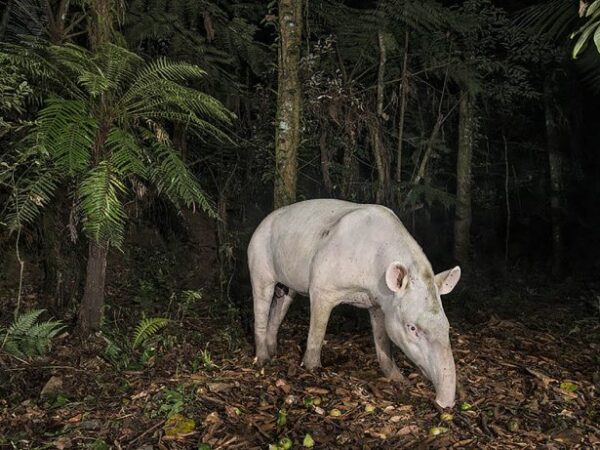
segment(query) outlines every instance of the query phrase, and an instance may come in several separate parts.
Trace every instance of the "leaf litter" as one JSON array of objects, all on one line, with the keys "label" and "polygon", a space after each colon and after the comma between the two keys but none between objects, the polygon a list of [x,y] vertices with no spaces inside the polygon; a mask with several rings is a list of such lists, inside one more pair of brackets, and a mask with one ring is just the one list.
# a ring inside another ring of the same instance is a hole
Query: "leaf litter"
[{"label": "leaf litter", "polygon": [[[516,319],[501,319],[493,315],[479,324],[453,319],[452,338],[459,384],[456,408],[439,411],[433,404],[433,388],[400,353],[395,357],[406,380],[403,384],[387,381],[379,372],[369,330],[328,334],[323,353],[324,368],[312,373],[299,366],[302,355],[299,344],[307,334],[307,324],[286,320],[280,334],[279,356],[265,368],[256,367],[250,343],[237,353],[221,359],[217,342],[212,352],[218,368],[192,370],[184,362],[201,349],[185,344],[177,345],[166,354],[158,355],[150,369],[118,372],[97,356],[99,350],[91,345],[76,352],[68,337],[58,343],[50,356],[35,362],[21,361],[0,354],[0,375],[22,393],[12,392],[0,401],[0,448],[31,448],[46,446],[57,448],[192,449],[340,448],[353,449],[405,448],[536,448],[559,449],[600,447],[599,357],[600,325],[597,319],[579,318],[568,334],[561,325],[547,321],[558,313],[543,312],[528,318],[527,324]],[[188,331],[182,328],[179,342],[199,327],[217,332],[221,323],[203,321]]]}]

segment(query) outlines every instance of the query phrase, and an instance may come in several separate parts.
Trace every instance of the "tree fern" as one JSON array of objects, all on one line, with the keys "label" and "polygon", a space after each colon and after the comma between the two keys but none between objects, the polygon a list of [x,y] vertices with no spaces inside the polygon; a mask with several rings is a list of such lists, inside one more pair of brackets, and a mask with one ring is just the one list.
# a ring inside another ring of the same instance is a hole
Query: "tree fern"
[{"label": "tree fern", "polygon": [[170,321],[165,318],[153,317],[155,318],[148,318],[142,319],[136,328],[133,335],[132,344],[132,349],[134,349],[143,343],[162,329],[167,326]]},{"label": "tree fern", "polygon": [[18,45],[12,44],[0,47],[0,57],[24,71],[33,82],[43,83],[53,94],[46,99],[32,130],[37,146],[37,160],[24,160],[10,168],[15,178],[21,180],[13,190],[7,220],[13,228],[32,222],[41,208],[46,205],[58,184],[68,180],[75,189],[78,219],[89,237],[101,244],[121,245],[127,217],[123,205],[125,201],[134,191],[125,185],[135,177],[156,184],[157,192],[165,195],[176,206],[198,206],[208,212],[212,211],[212,205],[183,161],[171,147],[167,131],[174,122],[203,138],[212,137],[227,141],[222,125],[231,123],[233,116],[219,101],[193,87],[204,79],[206,72],[194,64],[171,62],[163,58],[147,63],[130,51],[110,44],[100,46],[93,52],[73,44],[53,46],[35,39]]}]

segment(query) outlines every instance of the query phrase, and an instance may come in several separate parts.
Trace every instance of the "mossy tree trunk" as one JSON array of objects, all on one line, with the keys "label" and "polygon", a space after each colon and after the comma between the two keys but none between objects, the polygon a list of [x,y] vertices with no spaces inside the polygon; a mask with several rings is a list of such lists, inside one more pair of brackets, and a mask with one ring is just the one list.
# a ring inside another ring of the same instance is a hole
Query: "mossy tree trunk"
[{"label": "mossy tree trunk", "polygon": [[301,103],[301,88],[299,74],[299,66],[301,50],[302,22],[302,0],[279,0],[279,19],[280,38],[278,56],[278,82],[275,159],[276,168],[274,186],[274,207],[278,208],[294,202],[296,198],[297,170],[297,155],[300,139]]},{"label": "mossy tree trunk", "polygon": [[453,251],[454,257],[461,265],[468,266],[470,261],[470,233],[472,218],[471,193],[471,165],[474,142],[475,126],[475,122],[474,99],[471,93],[465,90],[461,94],[459,106],[459,136],[457,162],[457,173],[456,204],[454,224],[454,247]]}]

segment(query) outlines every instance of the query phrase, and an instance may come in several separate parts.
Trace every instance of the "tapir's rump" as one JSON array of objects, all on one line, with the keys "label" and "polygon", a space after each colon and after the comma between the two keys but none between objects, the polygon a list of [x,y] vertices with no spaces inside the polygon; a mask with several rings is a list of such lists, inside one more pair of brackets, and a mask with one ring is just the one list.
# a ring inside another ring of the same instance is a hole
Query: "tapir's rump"
[{"label": "tapir's rump", "polygon": [[390,209],[377,205],[364,205],[329,199],[318,199],[301,202],[276,210],[264,219],[253,235],[248,248],[248,257],[253,293],[257,360],[262,364],[275,355],[278,329],[296,293],[308,295],[311,303],[310,329],[303,363],[309,370],[320,365],[321,348],[331,310],[338,304],[347,303],[369,309],[378,359],[383,372],[390,378],[400,378],[400,372],[391,356],[390,338],[435,384],[438,404],[450,407],[454,402],[455,372],[448,332],[449,327],[439,296],[452,290],[461,275],[458,267],[434,276],[431,266],[420,247]]}]

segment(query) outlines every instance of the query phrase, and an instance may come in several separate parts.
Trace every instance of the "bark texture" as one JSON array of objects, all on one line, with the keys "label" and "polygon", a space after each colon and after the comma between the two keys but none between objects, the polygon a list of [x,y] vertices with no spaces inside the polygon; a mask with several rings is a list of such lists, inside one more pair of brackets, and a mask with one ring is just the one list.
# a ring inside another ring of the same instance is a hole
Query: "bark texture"
[{"label": "bark texture", "polygon": [[279,16],[280,40],[278,55],[278,85],[275,158],[276,170],[274,188],[274,207],[278,208],[294,202],[296,198],[297,170],[297,155],[300,139],[301,101],[301,88],[299,76],[299,69],[302,29],[302,0],[279,0]]},{"label": "bark texture", "polygon": [[467,92],[462,92],[459,107],[459,137],[457,163],[457,182],[456,205],[454,227],[454,257],[462,266],[468,266],[470,259],[470,231],[472,219],[471,200],[471,164],[474,141],[475,124],[474,107],[474,100],[471,94]]},{"label": "bark texture", "polygon": [[95,50],[100,45],[111,42],[113,31],[113,0],[92,0],[91,5],[92,22],[89,32],[90,46]]},{"label": "bark texture", "polygon": [[382,122],[386,117],[384,110],[384,85],[385,67],[387,59],[386,50],[383,32],[379,30],[378,37],[379,59],[377,83],[377,116],[369,126],[369,132],[378,176],[375,202],[379,204],[386,204],[389,198],[391,182],[390,171],[390,156],[383,142],[382,135]]},{"label": "bark texture", "polygon": [[94,331],[99,329],[102,321],[102,310],[104,303],[104,292],[106,273],[108,247],[91,241],[88,248],[88,257],[86,273],[86,279],[84,295],[79,312],[78,323],[79,333],[85,336]]}]

